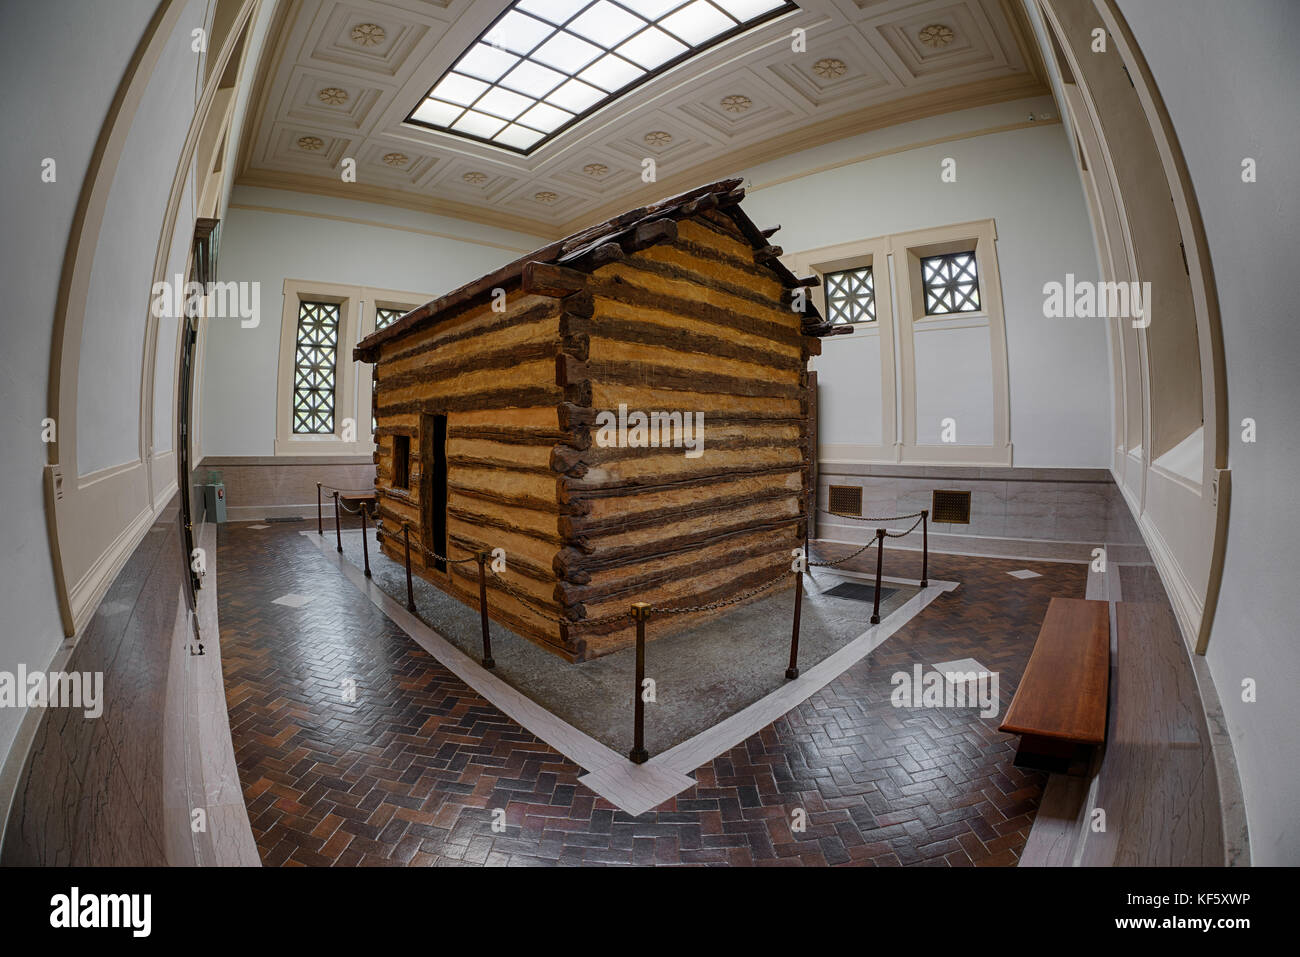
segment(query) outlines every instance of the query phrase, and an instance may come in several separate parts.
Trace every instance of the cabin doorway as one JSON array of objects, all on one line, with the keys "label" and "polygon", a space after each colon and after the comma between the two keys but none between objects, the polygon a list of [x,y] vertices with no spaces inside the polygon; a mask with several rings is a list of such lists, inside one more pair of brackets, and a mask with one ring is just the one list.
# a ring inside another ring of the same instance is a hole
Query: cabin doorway
[{"label": "cabin doorway", "polygon": [[[437,555],[447,556],[447,457],[446,453],[447,417],[443,414],[427,414],[421,416],[420,434],[421,484],[420,495],[423,529],[426,546]],[[446,562],[435,558],[433,567],[444,573],[447,569]]]}]

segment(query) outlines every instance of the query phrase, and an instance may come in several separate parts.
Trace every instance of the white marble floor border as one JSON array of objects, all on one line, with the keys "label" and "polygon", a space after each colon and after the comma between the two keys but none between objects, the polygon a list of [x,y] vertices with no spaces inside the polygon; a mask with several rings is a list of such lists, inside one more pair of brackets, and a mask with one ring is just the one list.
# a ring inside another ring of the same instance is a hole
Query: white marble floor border
[{"label": "white marble floor border", "polygon": [[205,654],[189,657],[189,708],[187,732],[192,807],[203,807],[207,814],[207,835],[200,834],[196,849],[197,862],[206,866],[261,866],[261,859],[253,835],[239,777],[225,695],[221,653],[216,569],[217,533],[215,525],[206,522],[199,527],[197,543],[207,555],[207,570],[196,596],[196,612]]},{"label": "white marble floor border", "polygon": [[[639,765],[571,725],[519,692],[438,634],[380,588],[335,549],[334,537],[302,531],[370,601],[431,655],[509,717],[588,772],[578,780],[620,809],[636,817],[696,784],[690,773],[799,705],[875,649],[918,614],[939,595],[957,588],[959,583],[934,580],[885,619],[791,681],[709,729]],[[889,581],[919,585],[916,581],[893,578]],[[360,535],[359,529],[343,534]]]}]

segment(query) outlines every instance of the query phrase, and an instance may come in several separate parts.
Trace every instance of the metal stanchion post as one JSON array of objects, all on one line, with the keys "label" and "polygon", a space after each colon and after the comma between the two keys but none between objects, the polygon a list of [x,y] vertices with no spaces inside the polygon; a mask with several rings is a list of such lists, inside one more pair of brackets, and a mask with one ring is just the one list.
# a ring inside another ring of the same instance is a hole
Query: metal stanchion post
[{"label": "metal stanchion post", "polygon": [[416,608],[413,590],[409,533],[409,524],[403,523],[403,527],[405,554],[405,564],[407,591],[407,606],[409,611],[415,612]]},{"label": "metal stanchion post", "polygon": [[362,502],[360,508],[363,549],[364,576],[368,578],[372,577],[368,556],[367,504]]},{"label": "metal stanchion post", "polygon": [[928,510],[922,510],[921,514],[922,518],[923,538],[923,560],[920,584],[922,588],[927,587],[928,581]]},{"label": "metal stanchion post", "polygon": [[318,518],[318,535],[323,537],[323,516],[321,496],[322,486],[320,482],[316,482],[317,492]]},{"label": "metal stanchion post", "polygon": [[479,576],[479,589],[483,652],[482,666],[486,669],[493,669],[495,664],[491,651],[490,630],[487,606],[486,579],[486,562],[490,553],[480,550],[476,554]]},{"label": "metal stanchion post", "polygon": [[343,551],[341,540],[341,528],[340,505],[339,495],[338,491],[334,491],[333,495],[336,526],[337,550],[341,554]]},{"label": "metal stanchion post", "polygon": [[797,664],[801,613],[801,606],[803,590],[802,579],[803,575],[802,571],[795,571],[795,589],[794,610],[789,665],[786,672],[787,679],[793,679],[798,677],[799,671]]},{"label": "metal stanchion post", "polygon": [[645,676],[645,623],[651,613],[651,604],[644,602],[636,602],[631,605],[631,614],[636,623],[634,712],[634,745],[629,757],[632,762],[643,765],[648,759],[648,754],[644,746],[644,710],[643,687]]},{"label": "metal stanchion post", "polygon": [[881,578],[882,574],[883,544],[886,534],[886,530],[882,528],[876,530],[877,544],[877,565],[875,583],[875,590],[872,615],[870,619],[870,624],[878,624],[880,620],[879,609],[882,584]]}]

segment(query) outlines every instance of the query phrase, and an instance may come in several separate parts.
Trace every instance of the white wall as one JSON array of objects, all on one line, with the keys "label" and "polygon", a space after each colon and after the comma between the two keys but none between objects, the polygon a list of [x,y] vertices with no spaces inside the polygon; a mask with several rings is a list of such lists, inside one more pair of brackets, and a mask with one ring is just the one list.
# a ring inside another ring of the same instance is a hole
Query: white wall
[{"label": "white wall", "polygon": [[[189,32],[193,25],[204,23],[207,0],[189,0],[175,34],[169,39],[150,79],[116,170],[94,256],[81,347],[77,395],[77,465],[81,476],[140,458],[140,395],[123,384],[140,384],[142,372],[141,334],[149,318],[151,278],[170,188],[196,102],[202,59],[191,48]],[[194,221],[179,219],[183,229]],[[183,273],[185,244],[180,262]]]},{"label": "white wall", "polygon": [[[41,438],[41,419],[47,415],[47,391],[53,321],[66,244],[83,179],[104,118],[127,63],[156,5],[156,0],[119,0],[111,5],[94,0],[6,2],[0,48],[0,84],[6,92],[6,134],[0,144],[0,221],[6,223],[0,243],[0,267],[7,304],[2,317],[4,346],[0,351],[0,513],[6,517],[5,546],[0,552],[0,607],[5,621],[0,629],[0,670],[13,671],[19,663],[43,668],[63,639],[48,544],[41,476],[46,454]],[[0,708],[0,756],[8,753],[23,711]],[[46,156],[57,160],[57,182],[41,182],[41,162]]]},{"label": "white wall", "polygon": [[[1059,123],[935,142],[940,139],[1026,121],[1030,112],[1058,114],[1050,97],[970,110],[893,127],[816,148],[745,171],[752,184],[744,208],[759,225],[782,224],[775,240],[787,253],[906,231],[989,218],[995,219],[1006,324],[1014,465],[1030,467],[1108,467],[1110,460],[1111,430],[1109,355],[1104,321],[1043,318],[1043,286],[1046,281],[1063,281],[1068,271],[1080,279],[1097,279],[1098,267],[1087,209],[1066,135]],[[859,377],[875,377],[878,365],[836,363],[834,350],[853,348],[850,337],[827,339],[817,367],[824,402],[856,404],[868,398]],[[980,364],[981,381],[970,379],[977,365],[959,350],[929,351],[917,379],[961,384],[960,396],[988,392],[987,359]],[[858,418],[829,413],[823,421],[823,443],[873,444],[869,426],[857,426]],[[951,408],[948,392],[930,388],[918,397],[918,439],[937,443],[936,410]],[[958,435],[963,445],[991,439],[990,399],[971,405],[970,435]],[[957,161],[957,182],[940,182],[940,162],[949,156]],[[877,153],[876,158],[823,168]]]},{"label": "white wall", "polygon": [[201,414],[202,455],[272,455],[274,451],[277,373],[284,279],[314,280],[424,293],[431,299],[545,244],[544,239],[457,220],[362,202],[271,189],[236,187],[223,222],[218,261],[218,281],[261,282],[260,325],[245,329],[235,320],[209,320],[204,338]]},{"label": "white wall", "polygon": [[[1300,545],[1300,513],[1294,505],[1294,480],[1300,472],[1300,392],[1295,371],[1300,344],[1294,292],[1294,246],[1300,219],[1300,130],[1292,115],[1300,74],[1292,42],[1300,32],[1300,7],[1289,0],[1251,0],[1230,5],[1212,0],[1120,0],[1121,7],[1154,75],[1185,157],[1205,225],[1218,292],[1227,368],[1232,493],[1224,577],[1207,656],[1232,733],[1247,809],[1253,864],[1300,865],[1300,740],[1296,689],[1300,682],[1300,642],[1296,638],[1295,567]],[[1240,442],[1240,422],[1248,416],[1258,421],[1259,441],[1252,445]],[[1258,182],[1243,184],[1239,174],[1244,156],[1258,160]],[[1242,702],[1240,686],[1248,677],[1258,682],[1258,701]]]}]

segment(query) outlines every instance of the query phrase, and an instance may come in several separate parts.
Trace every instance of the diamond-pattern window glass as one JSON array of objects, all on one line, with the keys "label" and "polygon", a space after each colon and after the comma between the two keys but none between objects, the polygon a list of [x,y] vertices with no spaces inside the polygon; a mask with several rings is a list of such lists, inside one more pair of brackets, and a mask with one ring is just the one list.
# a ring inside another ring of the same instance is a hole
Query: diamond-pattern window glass
[{"label": "diamond-pattern window glass", "polygon": [[869,322],[877,320],[873,274],[871,265],[857,268],[829,273],[824,275],[826,305],[830,321],[834,323],[846,323]]},{"label": "diamond-pattern window glass", "polygon": [[335,303],[301,301],[299,311],[295,358],[293,405],[293,433],[298,434],[332,434],[335,430],[335,391],[337,352],[340,321],[340,305]]},{"label": "diamond-pattern window glass", "polygon": [[975,312],[980,310],[979,286],[974,251],[967,251],[921,258],[921,266],[925,305],[925,315],[942,315],[967,312]]},{"label": "diamond-pattern window glass", "polygon": [[381,330],[390,325],[403,315],[405,314],[405,310],[380,307],[376,309],[375,331]]},{"label": "diamond-pattern window glass", "polygon": [[407,122],[526,155],[579,121],[659,73],[731,37],[798,8],[792,0],[513,0],[496,20],[463,53],[409,112]]}]

